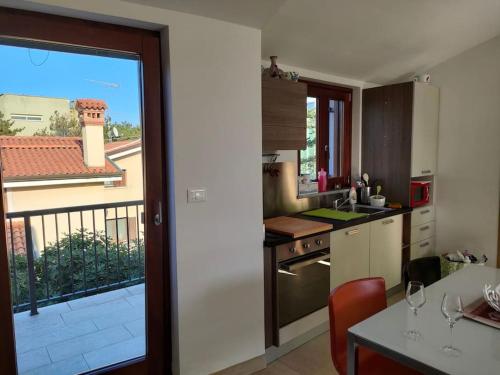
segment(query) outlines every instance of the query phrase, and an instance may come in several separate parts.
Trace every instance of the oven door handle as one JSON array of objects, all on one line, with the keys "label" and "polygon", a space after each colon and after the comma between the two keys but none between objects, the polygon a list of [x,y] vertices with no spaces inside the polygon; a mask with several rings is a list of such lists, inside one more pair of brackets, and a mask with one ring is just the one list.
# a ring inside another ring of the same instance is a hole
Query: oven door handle
[{"label": "oven door handle", "polygon": [[285,271],[292,272],[300,269],[315,263],[319,261],[325,260],[330,258],[330,253],[326,254],[324,254],[320,256],[312,258],[302,261],[288,265],[284,264],[285,265],[280,265],[279,269],[284,269]]}]

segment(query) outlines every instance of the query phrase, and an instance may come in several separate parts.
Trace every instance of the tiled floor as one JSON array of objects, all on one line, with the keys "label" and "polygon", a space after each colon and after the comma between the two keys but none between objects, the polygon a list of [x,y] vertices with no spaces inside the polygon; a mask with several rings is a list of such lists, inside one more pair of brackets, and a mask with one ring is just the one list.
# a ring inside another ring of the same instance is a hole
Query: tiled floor
[{"label": "tiled floor", "polygon": [[[330,350],[329,331],[317,337],[282,357],[272,363],[265,369],[256,373],[256,375],[336,375],[338,374],[333,365],[331,358]],[[402,291],[388,298],[388,304],[391,305],[399,301],[405,297]]]},{"label": "tiled floor", "polygon": [[66,375],[75,374],[91,369],[95,369],[114,363],[144,355],[145,351],[145,318],[144,283],[134,286],[41,308],[38,315],[30,316],[28,311],[14,315],[18,366],[20,374]]}]

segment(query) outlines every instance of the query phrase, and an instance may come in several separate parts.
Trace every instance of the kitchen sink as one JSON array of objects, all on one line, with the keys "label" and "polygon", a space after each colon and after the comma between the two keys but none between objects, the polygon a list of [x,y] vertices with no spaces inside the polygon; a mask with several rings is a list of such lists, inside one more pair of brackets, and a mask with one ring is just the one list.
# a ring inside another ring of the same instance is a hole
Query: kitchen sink
[{"label": "kitchen sink", "polygon": [[365,213],[363,214],[374,215],[379,214],[393,210],[391,208],[379,207],[370,206],[368,205],[355,204],[353,205],[346,205],[337,209],[339,211],[348,212]]}]

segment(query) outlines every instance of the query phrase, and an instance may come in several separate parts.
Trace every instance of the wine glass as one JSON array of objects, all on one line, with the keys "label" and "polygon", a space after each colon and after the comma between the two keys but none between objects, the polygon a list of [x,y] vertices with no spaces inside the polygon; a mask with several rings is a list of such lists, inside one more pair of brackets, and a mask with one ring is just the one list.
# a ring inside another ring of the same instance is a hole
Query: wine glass
[{"label": "wine glass", "polygon": [[[419,281],[410,281],[407,288],[406,295],[406,300],[410,308],[413,312],[415,317],[415,327],[416,325],[416,320],[418,309],[424,305],[426,301],[424,289],[424,284]],[[413,340],[417,340],[421,338],[421,333],[415,328],[405,331],[405,336]]]},{"label": "wine glass", "polygon": [[445,293],[442,302],[441,309],[443,316],[447,319],[450,329],[450,344],[442,347],[441,350],[448,355],[456,357],[461,355],[461,350],[453,346],[452,342],[453,334],[453,328],[457,321],[463,317],[463,304],[460,296],[448,293]]}]

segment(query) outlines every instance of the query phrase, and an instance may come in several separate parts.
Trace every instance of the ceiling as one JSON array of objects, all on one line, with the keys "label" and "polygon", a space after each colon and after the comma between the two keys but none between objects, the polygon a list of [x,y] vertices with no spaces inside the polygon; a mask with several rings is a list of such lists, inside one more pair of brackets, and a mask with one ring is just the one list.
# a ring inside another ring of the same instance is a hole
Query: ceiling
[{"label": "ceiling", "polygon": [[269,55],[279,55],[278,62],[370,82],[385,83],[399,80],[420,72],[500,34],[500,0],[494,0],[275,0],[127,0],[133,2],[215,18],[262,29],[262,55],[266,60]]}]

